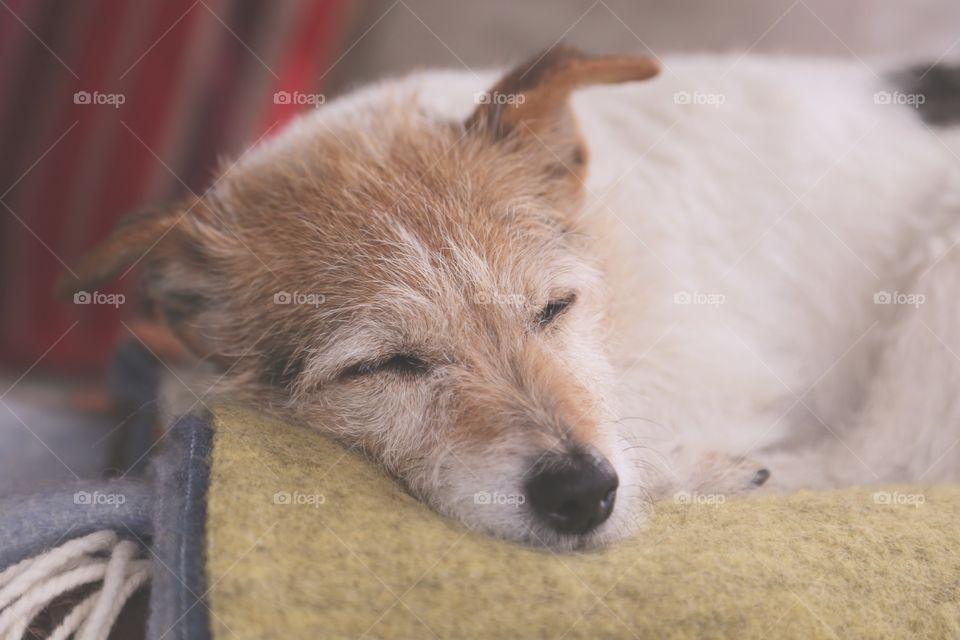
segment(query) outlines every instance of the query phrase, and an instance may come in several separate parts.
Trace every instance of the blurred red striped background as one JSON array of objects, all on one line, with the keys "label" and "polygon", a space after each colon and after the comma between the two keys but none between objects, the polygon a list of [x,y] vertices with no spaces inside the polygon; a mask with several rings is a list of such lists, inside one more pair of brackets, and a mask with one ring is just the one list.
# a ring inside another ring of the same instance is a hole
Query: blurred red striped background
[{"label": "blurred red striped background", "polygon": [[[251,143],[268,136],[305,106],[274,101],[275,92],[319,92],[345,32],[346,1],[172,0],[88,0],[3,0],[0,10],[0,195],[0,363],[27,367],[43,355],[43,366],[72,371],[94,369],[104,362],[120,330],[120,319],[133,311],[129,303],[118,309],[104,305],[64,305],[53,300],[51,290],[57,275],[106,234],[118,218],[141,207],[162,205],[189,191],[202,194],[222,156],[235,155]],[[77,91],[109,100],[123,104],[77,104]],[[131,298],[133,277],[128,276],[114,288]]]}]

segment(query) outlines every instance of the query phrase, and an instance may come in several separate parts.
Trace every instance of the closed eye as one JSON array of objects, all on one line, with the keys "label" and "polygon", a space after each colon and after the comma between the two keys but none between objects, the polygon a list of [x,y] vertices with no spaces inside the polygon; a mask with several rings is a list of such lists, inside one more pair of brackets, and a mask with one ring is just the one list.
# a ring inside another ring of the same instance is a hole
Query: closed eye
[{"label": "closed eye", "polygon": [[417,356],[408,354],[397,354],[385,359],[366,361],[350,366],[342,372],[342,377],[358,377],[381,373],[394,373],[404,375],[422,375],[428,373],[431,369],[430,365],[423,359]]},{"label": "closed eye", "polygon": [[571,294],[563,298],[552,300],[545,305],[538,313],[535,319],[536,328],[540,329],[544,328],[550,324],[566,311],[576,300],[576,294]]}]

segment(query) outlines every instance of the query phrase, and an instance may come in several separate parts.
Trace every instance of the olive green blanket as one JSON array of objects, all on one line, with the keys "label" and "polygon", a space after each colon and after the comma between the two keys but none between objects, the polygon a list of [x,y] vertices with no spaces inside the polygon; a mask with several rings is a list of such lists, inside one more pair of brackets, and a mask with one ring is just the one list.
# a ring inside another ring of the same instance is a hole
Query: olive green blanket
[{"label": "olive green blanket", "polygon": [[884,487],[729,501],[719,504],[658,504],[648,527],[635,538],[597,552],[558,555],[484,537],[436,515],[410,497],[378,468],[315,433],[235,409],[221,408],[215,417],[211,477],[208,498],[207,545],[210,622],[215,638],[359,638],[960,638],[960,487]]}]

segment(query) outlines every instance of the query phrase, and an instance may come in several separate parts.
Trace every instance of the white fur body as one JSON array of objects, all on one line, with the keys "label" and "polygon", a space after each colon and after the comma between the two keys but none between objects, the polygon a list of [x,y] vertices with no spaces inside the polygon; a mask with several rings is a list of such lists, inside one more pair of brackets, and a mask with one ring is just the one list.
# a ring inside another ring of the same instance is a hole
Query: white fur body
[{"label": "white fur body", "polygon": [[[873,482],[957,480],[960,470],[960,404],[953,398],[960,384],[960,255],[950,250],[959,237],[960,193],[953,131],[927,128],[910,106],[883,103],[897,89],[858,63],[713,56],[667,59],[662,77],[645,83],[584,89],[573,97],[576,115],[590,152],[588,201],[581,219],[595,241],[611,296],[610,352],[617,369],[617,404],[623,436],[667,463],[667,486],[696,489],[700,456],[714,452],[753,459],[772,469],[772,489]],[[288,135],[366,103],[413,90],[425,111],[463,119],[474,107],[473,95],[491,84],[497,73],[431,72],[366,89],[295,125]],[[886,291],[902,304],[875,304]],[[630,477],[621,459],[617,471]]]},{"label": "white fur body", "polygon": [[[679,60],[661,78],[646,85],[593,92],[575,103],[593,152],[590,191],[597,196],[586,216],[596,216],[598,247],[610,256],[605,272],[613,290],[614,358],[619,354],[624,411],[666,425],[667,452],[678,453],[677,480],[695,486],[697,471],[681,464],[712,451],[753,458],[771,469],[770,489],[890,481],[939,481],[960,479],[960,409],[952,399],[960,381],[960,308],[956,305],[960,258],[948,252],[960,237],[960,183],[949,131],[928,129],[912,108],[883,102],[897,90],[859,64],[744,58]],[[677,104],[673,97],[695,94],[724,97],[723,105]],[[887,292],[895,304],[878,304]]]}]

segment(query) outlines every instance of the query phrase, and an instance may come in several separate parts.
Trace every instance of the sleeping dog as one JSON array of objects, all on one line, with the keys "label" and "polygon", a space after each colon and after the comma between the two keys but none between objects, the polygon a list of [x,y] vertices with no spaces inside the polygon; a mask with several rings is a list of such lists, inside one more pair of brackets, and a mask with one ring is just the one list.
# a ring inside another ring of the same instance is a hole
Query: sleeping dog
[{"label": "sleeping dog", "polygon": [[363,451],[434,509],[493,535],[556,549],[586,548],[625,536],[641,525],[652,501],[883,482],[946,482],[960,477],[960,286],[958,141],[948,124],[957,114],[959,73],[941,67],[881,77],[858,63],[746,57],[593,57],[559,46],[506,73],[424,72],[359,90],[301,117],[227,166],[207,192],[169,209],[139,215],[122,224],[58,286],[61,296],[94,288],[140,265],[144,292],[169,328],[198,360],[175,378],[205,400],[221,395],[281,415]]}]

